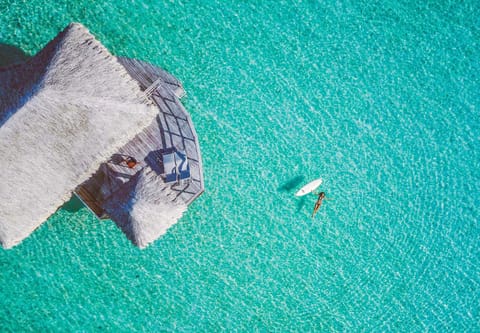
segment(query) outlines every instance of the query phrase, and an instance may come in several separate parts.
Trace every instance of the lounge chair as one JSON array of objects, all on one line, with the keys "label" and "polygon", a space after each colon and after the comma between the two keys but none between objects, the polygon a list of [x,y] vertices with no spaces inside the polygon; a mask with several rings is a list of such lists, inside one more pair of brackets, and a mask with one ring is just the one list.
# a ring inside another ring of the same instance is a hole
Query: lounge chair
[{"label": "lounge chair", "polygon": [[187,156],[185,152],[181,150],[174,149],[163,153],[162,155],[164,174],[164,179],[167,184],[175,182],[178,183],[184,183],[190,179],[190,168]]}]

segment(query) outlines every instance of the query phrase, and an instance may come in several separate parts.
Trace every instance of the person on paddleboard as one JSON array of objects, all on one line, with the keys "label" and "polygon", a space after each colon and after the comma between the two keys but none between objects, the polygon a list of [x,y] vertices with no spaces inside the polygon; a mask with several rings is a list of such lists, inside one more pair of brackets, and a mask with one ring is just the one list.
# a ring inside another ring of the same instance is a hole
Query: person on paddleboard
[{"label": "person on paddleboard", "polygon": [[312,218],[313,218],[319,209],[324,199],[326,199],[325,192],[322,192],[318,193],[314,193],[319,196],[315,204],[314,209],[312,214]]}]

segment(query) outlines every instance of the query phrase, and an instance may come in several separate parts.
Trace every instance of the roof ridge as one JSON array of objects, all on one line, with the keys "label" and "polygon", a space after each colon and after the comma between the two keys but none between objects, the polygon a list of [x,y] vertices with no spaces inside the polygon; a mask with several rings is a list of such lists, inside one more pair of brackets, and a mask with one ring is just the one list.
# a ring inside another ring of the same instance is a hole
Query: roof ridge
[{"label": "roof ridge", "polygon": [[[68,43],[75,43],[78,39],[78,47],[86,46],[91,50],[98,50],[99,61],[107,63],[112,67],[114,71],[119,73],[125,83],[131,86],[131,91],[140,104],[151,104],[152,102],[146,97],[137,81],[132,78],[122,64],[118,60],[83,24],[76,22],[71,22],[54,38],[46,45],[44,49],[50,48],[54,48],[54,53],[52,54],[45,71],[46,74],[53,64],[52,64],[57,52]],[[36,58],[44,50],[42,50],[31,58]]]},{"label": "roof ridge", "polygon": [[[144,94],[139,83],[131,77],[125,68],[82,23],[72,22],[61,31],[38,52],[33,56],[24,62],[0,71],[3,80],[0,84],[0,93],[2,89],[8,96],[0,101],[0,125],[8,119],[13,113],[36,95],[44,87],[61,80],[66,90],[72,86],[75,79],[80,80],[94,79],[95,75],[110,73],[111,77],[122,87],[123,92],[128,91],[128,95],[131,97],[130,102],[146,105],[152,105],[152,101]],[[95,91],[86,87],[85,91],[93,95]],[[119,98],[119,94],[111,94],[112,98]],[[98,68],[98,70],[91,69],[88,74],[86,68]],[[84,73],[87,77],[79,77],[80,73]]]}]

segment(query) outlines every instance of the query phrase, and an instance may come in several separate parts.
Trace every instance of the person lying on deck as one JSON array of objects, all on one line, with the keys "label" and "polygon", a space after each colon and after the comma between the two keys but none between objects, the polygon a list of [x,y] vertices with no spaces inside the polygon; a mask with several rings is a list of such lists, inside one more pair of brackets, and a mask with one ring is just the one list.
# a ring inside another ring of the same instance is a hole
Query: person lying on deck
[{"label": "person lying on deck", "polygon": [[125,164],[126,162],[127,167],[132,169],[133,167],[134,169],[137,164],[139,163],[137,161],[134,157],[128,156],[124,159]]}]

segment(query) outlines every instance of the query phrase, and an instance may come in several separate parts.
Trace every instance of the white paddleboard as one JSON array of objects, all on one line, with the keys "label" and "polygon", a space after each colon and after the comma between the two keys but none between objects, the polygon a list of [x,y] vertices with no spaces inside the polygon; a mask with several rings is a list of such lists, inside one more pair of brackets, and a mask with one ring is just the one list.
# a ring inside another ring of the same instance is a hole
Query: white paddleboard
[{"label": "white paddleboard", "polygon": [[295,196],[302,196],[312,192],[320,186],[322,182],[322,179],[320,178],[309,183],[304,186],[298,191],[295,194]]}]

